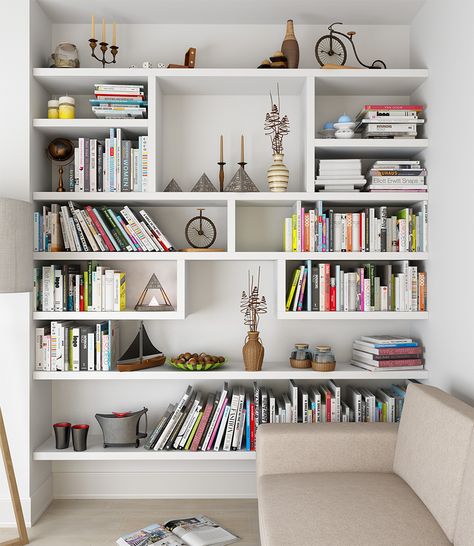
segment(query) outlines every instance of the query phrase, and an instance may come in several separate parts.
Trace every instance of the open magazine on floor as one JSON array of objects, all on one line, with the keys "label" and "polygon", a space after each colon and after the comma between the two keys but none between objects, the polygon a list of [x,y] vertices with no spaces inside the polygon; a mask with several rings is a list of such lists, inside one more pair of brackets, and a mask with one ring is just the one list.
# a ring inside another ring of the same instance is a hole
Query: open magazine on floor
[{"label": "open magazine on floor", "polygon": [[146,546],[150,545],[161,546],[223,546],[237,542],[240,538],[227,531],[215,522],[203,515],[199,515],[191,517],[170,520],[163,524],[153,524],[144,528],[119,538],[116,542],[119,546]]}]

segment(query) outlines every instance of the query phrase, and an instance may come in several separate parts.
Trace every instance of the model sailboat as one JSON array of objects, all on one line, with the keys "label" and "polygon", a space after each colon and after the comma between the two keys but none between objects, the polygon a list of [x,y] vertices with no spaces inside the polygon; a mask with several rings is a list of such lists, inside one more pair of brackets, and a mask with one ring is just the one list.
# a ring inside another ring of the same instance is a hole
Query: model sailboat
[{"label": "model sailboat", "polygon": [[149,338],[142,321],[141,321],[139,331],[131,345],[117,362],[117,369],[120,371],[132,371],[145,369],[163,365],[165,361],[165,357],[163,353],[155,347]]}]

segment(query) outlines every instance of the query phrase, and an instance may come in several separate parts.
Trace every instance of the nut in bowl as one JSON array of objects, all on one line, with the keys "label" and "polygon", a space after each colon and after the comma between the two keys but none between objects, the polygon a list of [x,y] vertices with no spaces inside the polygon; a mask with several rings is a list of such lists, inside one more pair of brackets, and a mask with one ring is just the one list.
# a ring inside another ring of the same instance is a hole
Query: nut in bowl
[{"label": "nut in bowl", "polygon": [[168,363],[178,369],[189,371],[208,371],[216,369],[224,365],[228,360],[223,356],[219,356],[202,353],[199,354],[186,352],[179,355],[177,357],[168,359]]}]

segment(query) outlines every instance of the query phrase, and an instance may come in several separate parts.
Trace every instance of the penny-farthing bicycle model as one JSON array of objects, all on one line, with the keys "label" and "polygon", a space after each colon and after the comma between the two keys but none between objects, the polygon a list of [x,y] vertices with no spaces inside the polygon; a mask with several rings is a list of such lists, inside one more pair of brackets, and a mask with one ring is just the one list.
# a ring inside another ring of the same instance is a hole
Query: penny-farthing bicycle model
[{"label": "penny-farthing bicycle model", "polygon": [[202,214],[203,208],[199,208],[199,215],[192,218],[187,224],[185,228],[185,237],[190,246],[195,249],[206,249],[212,246],[216,239],[217,231],[213,222]]},{"label": "penny-farthing bicycle model", "polygon": [[334,25],[342,25],[343,23],[337,22],[332,24],[328,28],[329,34],[322,36],[317,42],[315,48],[315,55],[318,62],[321,66],[331,64],[340,66],[344,65],[347,59],[347,49],[339,35],[351,44],[354,54],[359,64],[366,68],[375,69],[386,68],[386,64],[381,60],[374,60],[371,65],[367,65],[360,60],[356,50],[353,38],[357,33],[351,30],[346,34],[333,30]]}]

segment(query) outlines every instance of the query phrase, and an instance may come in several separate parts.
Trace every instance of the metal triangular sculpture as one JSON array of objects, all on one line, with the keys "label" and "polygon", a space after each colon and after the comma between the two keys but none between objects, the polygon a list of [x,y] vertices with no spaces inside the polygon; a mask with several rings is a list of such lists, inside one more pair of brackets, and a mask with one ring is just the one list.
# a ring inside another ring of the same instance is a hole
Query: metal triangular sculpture
[{"label": "metal triangular sculpture", "polygon": [[203,173],[202,175],[195,185],[191,191],[194,192],[215,192],[219,191],[217,189],[212,183],[206,174],[207,173]]},{"label": "metal triangular sculpture", "polygon": [[224,190],[226,192],[260,192],[256,186],[251,179],[243,167],[239,167],[239,168],[232,178],[228,185]]},{"label": "metal triangular sculpture", "polygon": [[[135,307],[135,311],[173,311],[174,309],[162,285],[155,274],[153,273],[150,279],[142,293]],[[159,303],[161,299],[164,303]]]},{"label": "metal triangular sculpture", "polygon": [[173,177],[169,183],[164,190],[164,192],[182,192],[182,190]]}]

